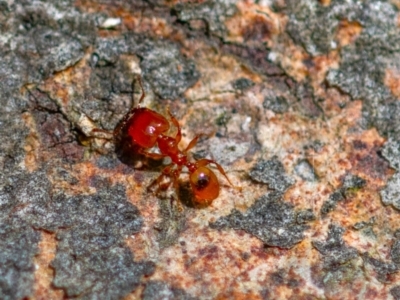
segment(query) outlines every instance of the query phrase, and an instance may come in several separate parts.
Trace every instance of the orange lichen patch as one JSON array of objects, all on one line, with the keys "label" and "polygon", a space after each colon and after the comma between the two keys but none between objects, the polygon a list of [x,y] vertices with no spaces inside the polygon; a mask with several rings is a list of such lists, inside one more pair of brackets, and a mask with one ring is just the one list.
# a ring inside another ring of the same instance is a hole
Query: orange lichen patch
[{"label": "orange lichen patch", "polygon": [[385,73],[384,82],[384,83],[391,91],[394,96],[399,97],[400,97],[400,72],[399,70],[387,69]]},{"label": "orange lichen patch", "polygon": [[[340,56],[338,51],[332,51],[326,55],[317,56],[312,59],[309,69],[309,75],[313,80],[315,84],[315,90],[319,89],[326,91],[321,86],[325,79],[327,72],[331,69],[338,68],[339,66]],[[304,63],[307,65],[307,62]]]},{"label": "orange lichen patch", "polygon": [[318,102],[319,106],[321,107],[324,112],[324,116],[327,118],[331,118],[341,113],[343,107],[346,107],[351,100],[349,96],[341,94],[341,92],[335,88],[331,88],[324,90],[319,84],[318,87],[314,87],[314,91],[319,96],[324,98],[324,101]]},{"label": "orange lichen patch", "polygon": [[277,55],[280,56],[280,60],[282,68],[286,71],[289,76],[294,78],[296,81],[300,82],[304,80],[308,76],[309,72],[307,68],[306,64],[303,63],[308,60],[309,60],[309,56],[302,47],[297,46],[293,44],[289,44],[283,49],[278,49],[279,53],[276,52]]},{"label": "orange lichen patch", "polygon": [[83,59],[82,59],[75,65],[55,74],[51,77],[44,81],[40,88],[48,93],[51,98],[57,101],[57,104],[61,106],[61,110],[66,110],[67,106],[68,106],[71,95],[76,94],[84,94],[85,83],[87,83],[90,77],[92,71],[90,65],[87,63],[90,59],[90,50]]},{"label": "orange lichen patch", "polygon": [[[146,184],[142,187],[128,185],[127,196],[131,203],[139,209],[144,222],[140,232],[127,238],[125,241],[127,245],[131,250],[136,260],[152,260],[158,257],[160,249],[157,240],[158,232],[155,228],[161,219],[159,208],[159,199],[150,193],[147,193],[147,196],[144,196]],[[161,200],[169,202],[169,199],[165,199]],[[171,203],[171,205],[176,205],[176,203]]]},{"label": "orange lichen patch", "polygon": [[112,18],[121,18],[121,24],[112,30],[101,30],[99,35],[106,36],[120,34],[118,28],[127,29],[139,33],[145,33],[148,35],[162,37],[167,37],[171,38],[175,31],[171,25],[164,19],[151,12],[151,8],[144,5],[141,7],[136,4],[128,4],[123,2],[119,3],[114,2],[106,3],[100,3],[96,1],[77,0],[75,4],[81,9],[90,13],[107,12],[108,16]]},{"label": "orange lichen patch", "polygon": [[[368,146],[362,152],[358,152],[355,158],[354,147],[344,136],[349,136],[349,132],[357,123],[361,115],[362,102],[358,101],[349,103],[341,112],[341,114],[326,120],[306,118],[300,115],[288,113],[280,116],[276,115],[259,123],[258,139],[268,158],[277,155],[284,165],[287,172],[296,176],[295,167],[298,161],[305,159],[312,167],[318,179],[312,182],[308,182],[298,177],[295,183],[285,194],[285,201],[290,202],[300,209],[310,209],[317,214],[331,193],[342,186],[344,176],[349,173],[365,178],[371,185],[371,192],[376,193],[381,186],[378,180],[385,180],[389,174],[385,162],[377,155],[377,149],[381,146],[383,141],[375,131],[361,131],[356,138],[363,140]],[[365,156],[364,163],[360,158],[360,154]],[[338,221],[342,218],[343,213],[337,216]],[[375,152],[370,153],[374,148]],[[345,216],[349,212],[344,212]]]},{"label": "orange lichen patch", "polygon": [[361,24],[356,21],[351,22],[347,20],[342,20],[339,25],[338,28],[336,35],[336,40],[340,46],[341,47],[343,47],[350,44],[354,42],[360,34],[362,30],[362,28]]},{"label": "orange lichen patch", "polygon": [[305,182],[298,179],[295,184],[287,191],[284,196],[284,200],[294,205],[297,209],[301,210],[311,209],[315,215],[318,215],[320,210],[322,206],[325,201],[333,191],[333,187],[325,182]]},{"label": "orange lichen patch", "polygon": [[330,212],[329,218],[337,220],[337,223],[346,228],[351,228],[355,223],[363,221],[367,221],[373,216],[377,215],[382,209],[382,205],[379,196],[376,191],[370,190],[367,187],[359,191],[354,191],[346,194],[346,200],[339,202],[337,206],[334,211]]},{"label": "orange lichen patch", "polygon": [[271,38],[279,33],[284,27],[284,21],[283,17],[275,13],[267,7],[248,2],[239,2],[237,4],[238,12],[232,17],[228,19],[225,23],[228,31],[228,35],[226,39],[233,42],[244,43],[248,46],[255,45],[261,46],[264,43],[270,42]]},{"label": "orange lichen patch", "polygon": [[90,182],[93,177],[98,174],[98,170],[92,163],[88,162],[85,162],[72,165],[66,165],[62,166],[70,174],[68,175],[72,177],[76,180],[73,184],[69,181],[60,180],[59,176],[57,174],[57,168],[49,169],[48,177],[52,184],[54,189],[59,189],[70,195],[75,195],[92,194],[96,192],[95,188],[91,186]]},{"label": "orange lichen patch", "polygon": [[325,6],[329,6],[331,4],[331,0],[320,0],[318,1],[322,4],[321,5]]},{"label": "orange lichen patch", "polygon": [[[398,227],[398,221],[395,220],[396,217],[389,212],[387,208],[380,206],[379,208],[380,201],[379,197],[375,197],[372,201],[370,197],[367,202],[366,200],[364,204],[370,204],[376,208],[370,215],[362,213],[364,212],[354,214],[348,223],[347,230],[343,236],[343,239],[346,244],[356,249],[360,253],[367,253],[371,256],[377,259],[387,261],[391,261],[391,250],[394,240],[392,233],[393,229]],[[363,222],[367,225],[358,230],[353,227],[357,222]],[[400,280],[400,273],[395,275]],[[365,212],[368,209],[364,209]]]},{"label": "orange lichen patch", "polygon": [[[215,300],[226,300],[230,299],[241,300],[246,300],[250,299],[255,300],[260,300],[265,299],[262,294],[258,294],[251,291],[247,293],[245,292],[239,292],[234,290],[232,291],[226,291],[216,296]],[[275,296],[277,296],[276,293]]]},{"label": "orange lichen patch", "polygon": [[141,16],[139,18],[131,19],[128,12],[127,15],[123,16],[123,21],[125,25],[128,29],[134,30],[139,33],[146,33],[151,32],[158,37],[171,38],[174,34],[174,29],[168,24],[166,20],[160,18]]},{"label": "orange lichen patch", "polygon": [[32,299],[64,299],[64,293],[62,290],[54,289],[52,285],[52,281],[54,276],[54,270],[50,266],[51,261],[55,258],[57,242],[55,234],[42,231],[41,234],[41,240],[38,245],[39,249],[39,254],[35,257],[34,262],[36,268],[35,275],[35,279],[34,290],[33,294]]},{"label": "orange lichen patch", "polygon": [[[312,282],[304,280],[304,275],[309,272],[310,262],[315,262],[317,256],[310,252],[310,243],[302,243],[289,250],[283,250],[276,248],[265,248],[260,241],[240,231],[221,232],[204,229],[200,231],[194,226],[189,226],[180,239],[180,244],[167,249],[161,254],[156,272],[151,279],[156,279],[166,281],[172,286],[183,288],[193,296],[209,298],[234,299],[247,295],[256,299],[267,293],[273,294],[281,299],[286,299],[297,294],[316,293]],[[292,262],[287,264],[288,259]]]},{"label": "orange lichen patch", "polygon": [[205,55],[199,55],[195,58],[197,63],[196,65],[199,71],[202,75],[197,83],[186,91],[185,95],[190,101],[210,100],[216,102],[226,98],[229,95],[233,96],[235,92],[232,86],[231,82],[236,79],[243,78],[247,78],[255,82],[261,82],[261,77],[257,74],[249,69],[234,57],[229,55],[214,54],[214,53],[209,52]]},{"label": "orange lichen patch", "polygon": [[[287,160],[291,169],[298,159],[302,159],[306,156],[320,178],[327,181],[334,186],[338,186],[341,181],[341,177],[351,168],[351,164],[348,160],[347,153],[343,151],[343,143],[342,138],[347,133],[348,129],[355,125],[361,114],[362,102],[351,102],[347,107],[343,109],[342,114],[327,120],[317,119],[310,119],[297,114],[286,113],[280,116],[276,115],[260,123],[257,135],[258,139],[266,153],[270,156],[276,155],[284,161]],[[319,145],[317,150],[313,150],[313,143]]]},{"label": "orange lichen patch", "polygon": [[40,148],[40,141],[37,134],[35,122],[31,114],[27,113],[22,114],[22,119],[25,123],[27,127],[30,131],[26,138],[24,147],[25,153],[24,166],[30,173],[36,170],[38,166],[38,160]]},{"label": "orange lichen patch", "polygon": [[[239,281],[244,281],[248,282],[246,266],[251,269],[255,267],[251,260],[251,256],[252,247],[258,248],[262,248],[261,244],[257,239],[251,238],[246,234],[234,233],[221,233],[213,232],[192,228],[186,230],[180,239],[180,243],[176,246],[167,249],[162,252],[159,261],[158,267],[153,278],[167,281],[173,286],[184,288],[190,294],[199,296],[200,295],[215,298],[222,290],[228,290]],[[265,254],[263,266],[267,266],[268,262],[271,262],[272,258]],[[241,235],[241,239],[231,239],[239,234]]]}]

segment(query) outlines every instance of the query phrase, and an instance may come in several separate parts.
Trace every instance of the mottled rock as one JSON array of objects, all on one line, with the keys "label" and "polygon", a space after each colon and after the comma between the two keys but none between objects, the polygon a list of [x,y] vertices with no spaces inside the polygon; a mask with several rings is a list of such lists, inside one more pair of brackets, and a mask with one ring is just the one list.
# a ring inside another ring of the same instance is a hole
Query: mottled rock
[{"label": "mottled rock", "polygon": [[348,196],[348,194],[365,186],[366,182],[365,180],[357,176],[351,174],[347,174],[342,180],[342,186],[330,195],[327,201],[325,201],[321,209],[321,215],[325,215],[330,212],[336,208],[338,202],[344,201]]},{"label": "mottled rock", "polygon": [[216,35],[221,36],[225,33],[226,29],[224,24],[224,20],[228,17],[233,15],[237,10],[235,5],[235,1],[229,0],[219,0],[215,1],[206,1],[201,3],[195,4],[194,3],[180,4],[175,6],[174,10],[179,20],[183,22],[188,22],[192,20],[203,20],[207,23],[207,27],[208,31]]},{"label": "mottled rock", "polygon": [[142,295],[143,300],[171,300],[175,299],[180,300],[193,300],[197,298],[188,295],[184,290],[180,289],[171,287],[166,283],[161,281],[149,281],[146,285]]},{"label": "mottled rock", "polygon": [[274,94],[276,93],[271,92],[264,98],[263,107],[265,108],[273,111],[273,112],[282,114],[288,110],[289,106],[288,102],[285,96],[279,95]]},{"label": "mottled rock", "polygon": [[244,78],[240,78],[232,82],[232,87],[237,90],[243,91],[250,88],[255,85],[255,83],[249,79],[242,77]]},{"label": "mottled rock", "polygon": [[310,209],[306,209],[308,210],[299,211],[296,218],[296,222],[299,224],[305,224],[316,219],[316,217],[312,210]]},{"label": "mottled rock", "polygon": [[381,260],[373,258],[367,254],[364,254],[363,257],[364,262],[367,263],[372,266],[375,272],[377,272],[377,278],[379,281],[387,283],[390,282],[388,276],[398,271],[398,267],[393,263],[389,262],[385,262]]},{"label": "mottled rock", "polygon": [[381,198],[384,205],[392,205],[395,209],[400,210],[400,173],[398,172],[397,172],[389,179],[387,184],[384,189],[380,192]]},{"label": "mottled rock", "polygon": [[289,188],[290,186],[294,184],[295,180],[291,177],[287,175],[283,165],[278,159],[277,157],[273,157],[272,159],[268,160],[259,160],[256,164],[251,170],[249,174],[252,179],[259,182],[267,184],[269,188],[274,189],[278,191],[283,192]]},{"label": "mottled rock", "polygon": [[344,229],[338,226],[334,225],[330,225],[328,236],[325,242],[319,241],[314,241],[313,245],[323,256],[324,264],[324,268],[334,270],[339,266],[345,264],[358,257],[358,253],[356,249],[351,247],[346,246],[342,238],[343,232],[344,234]]},{"label": "mottled rock", "polygon": [[391,167],[397,169],[395,170],[400,170],[400,140],[397,140],[390,138],[385,144],[382,150],[382,155],[388,160]]},{"label": "mottled rock", "polygon": [[390,292],[391,294],[395,300],[399,300],[400,298],[400,286],[398,285],[394,287],[390,290]]},{"label": "mottled rock", "polygon": [[40,233],[34,229],[22,219],[16,217],[4,218],[0,214],[0,299],[22,299],[30,296],[32,292],[32,286],[34,282],[34,272],[35,268],[32,260],[38,251],[38,244],[40,240]]},{"label": "mottled rock", "polygon": [[305,238],[303,233],[308,227],[302,224],[298,224],[296,217],[296,212],[291,204],[285,203],[282,199],[282,194],[278,192],[270,192],[260,198],[243,214],[239,211],[235,209],[227,216],[219,218],[216,222],[210,224],[211,227],[219,229],[226,228],[232,228],[238,230],[243,230],[255,236],[264,242],[267,246],[275,246],[283,248],[290,248]]},{"label": "mottled rock", "polygon": [[121,186],[110,187],[105,181],[100,179],[96,184],[99,189],[97,193],[93,195],[72,197],[66,197],[62,195],[58,195],[50,209],[56,212],[58,218],[54,226],[65,228],[57,232],[58,243],[56,257],[51,263],[56,275],[53,282],[56,287],[63,288],[70,297],[80,296],[83,300],[101,297],[116,299],[125,296],[137,287],[142,276],[151,274],[154,270],[154,265],[149,262],[135,262],[132,252],[124,245],[123,239],[127,236],[136,232],[142,227],[142,220],[137,209],[133,205],[126,201],[125,189]]},{"label": "mottled rock", "polygon": [[318,178],[313,167],[312,166],[307,160],[300,160],[296,165],[294,169],[297,175],[301,177],[304,180],[311,182],[315,182]]}]

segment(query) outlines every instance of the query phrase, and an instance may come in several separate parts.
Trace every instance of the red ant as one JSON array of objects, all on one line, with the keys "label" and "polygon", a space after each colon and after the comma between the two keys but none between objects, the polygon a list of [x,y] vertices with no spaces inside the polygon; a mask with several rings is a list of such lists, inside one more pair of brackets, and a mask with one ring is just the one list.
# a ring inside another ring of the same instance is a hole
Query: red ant
[{"label": "red ant", "polygon": [[[114,130],[114,135],[117,144],[129,149],[129,153],[143,155],[152,159],[161,159],[166,157],[170,157],[171,163],[163,169],[162,174],[152,183],[160,184],[164,176],[171,177],[176,190],[178,186],[178,179],[184,166],[186,166],[189,172],[189,180],[196,202],[207,204],[218,197],[220,186],[217,178],[215,174],[207,165],[214,164],[231,185],[233,186],[221,165],[210,159],[202,159],[192,162],[188,159],[188,153],[196,144],[201,135],[196,135],[184,150],[180,150],[178,146],[181,140],[182,135],[180,126],[177,120],[168,109],[168,113],[173,125],[178,129],[175,137],[166,135],[169,130],[171,125],[165,117],[154,111],[144,107],[139,107],[145,97],[145,93],[139,76],[139,83],[142,93],[138,105],[130,110]],[[153,146],[158,146],[160,153],[148,152]]]}]

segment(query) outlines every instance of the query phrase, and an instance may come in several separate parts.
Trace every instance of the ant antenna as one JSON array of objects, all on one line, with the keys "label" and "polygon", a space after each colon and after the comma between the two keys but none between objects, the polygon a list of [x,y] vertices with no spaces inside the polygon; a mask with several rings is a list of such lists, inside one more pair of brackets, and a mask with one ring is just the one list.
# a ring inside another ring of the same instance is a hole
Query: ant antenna
[{"label": "ant antenna", "polygon": [[136,79],[139,83],[139,85],[141,89],[142,93],[142,94],[138,102],[138,106],[140,106],[141,102],[142,102],[146,95],[143,86],[142,82],[141,77],[140,75],[136,75],[138,76],[132,80],[132,103],[133,105],[135,101],[134,96],[135,87]]}]

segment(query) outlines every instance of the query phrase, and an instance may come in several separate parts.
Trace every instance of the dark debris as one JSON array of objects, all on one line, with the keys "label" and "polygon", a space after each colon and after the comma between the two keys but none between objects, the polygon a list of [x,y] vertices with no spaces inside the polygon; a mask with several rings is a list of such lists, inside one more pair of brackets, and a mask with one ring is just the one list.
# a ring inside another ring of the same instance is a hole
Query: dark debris
[{"label": "dark debris", "polygon": [[250,88],[255,85],[255,83],[249,79],[243,77],[233,81],[232,83],[232,87],[236,90],[244,91],[245,90]]},{"label": "dark debris", "polygon": [[364,221],[358,222],[353,225],[353,227],[355,230],[359,230],[373,226],[376,220],[376,218],[375,217],[371,217],[368,221]]},{"label": "dark debris", "polygon": [[350,198],[351,194],[361,188],[365,186],[366,182],[365,180],[355,175],[347,174],[342,181],[343,183],[341,187],[335,191],[329,196],[328,200],[323,203],[321,210],[321,215],[325,215],[334,210],[339,202],[343,201],[346,199]]},{"label": "dark debris", "polygon": [[343,265],[358,257],[358,253],[356,249],[351,247],[346,246],[342,238],[342,236],[345,230],[339,226],[333,225],[329,225],[329,231],[328,236],[325,242],[319,241],[314,241],[313,246],[323,255],[324,265],[325,269],[333,271]]},{"label": "dark debris", "polygon": [[372,257],[367,254],[363,254],[363,257],[364,263],[367,263],[372,266],[375,272],[377,272],[377,279],[382,282],[385,283],[389,283],[390,281],[388,277],[389,275],[397,272],[398,268],[394,263],[381,261]]},{"label": "dark debris", "polygon": [[252,179],[258,182],[268,184],[268,188],[282,192],[286,191],[290,186],[294,184],[295,180],[291,177],[287,175],[283,165],[278,159],[277,157],[273,157],[269,160],[259,160],[256,164],[251,170],[249,174]]},{"label": "dark debris", "polygon": [[272,91],[271,91],[264,97],[263,107],[266,109],[272,110],[273,112],[281,114],[286,112],[289,108],[289,104],[287,99],[285,96],[281,95],[277,95]]},{"label": "dark debris", "polygon": [[299,224],[305,224],[312,221],[316,220],[316,216],[315,215],[311,209],[306,209],[308,210],[299,211],[297,214],[296,218],[296,222]]},{"label": "dark debris", "polygon": [[264,47],[247,47],[243,45],[231,44],[222,44],[222,51],[223,51],[229,54],[234,55],[247,64],[257,72],[266,76],[271,77],[267,80],[272,82],[278,88],[282,90],[287,90],[286,80],[289,80],[289,78],[279,66],[269,60],[268,57],[270,51]]},{"label": "dark debris", "polygon": [[238,230],[243,230],[255,236],[264,242],[267,246],[276,246],[282,248],[290,248],[304,239],[303,233],[308,227],[302,224],[298,224],[296,213],[292,205],[283,201],[281,192],[270,192],[260,198],[244,213],[234,209],[229,215],[220,218],[215,222],[210,224],[211,227],[216,229],[231,228]]},{"label": "dark debris", "polygon": [[299,111],[304,115],[310,118],[314,118],[321,117],[323,113],[323,109],[319,106],[318,101],[319,100],[314,94],[314,89],[308,81],[304,83],[296,84],[293,91],[298,101],[297,106]]}]

